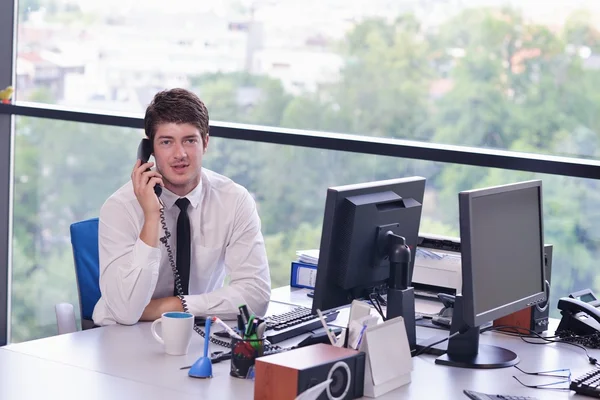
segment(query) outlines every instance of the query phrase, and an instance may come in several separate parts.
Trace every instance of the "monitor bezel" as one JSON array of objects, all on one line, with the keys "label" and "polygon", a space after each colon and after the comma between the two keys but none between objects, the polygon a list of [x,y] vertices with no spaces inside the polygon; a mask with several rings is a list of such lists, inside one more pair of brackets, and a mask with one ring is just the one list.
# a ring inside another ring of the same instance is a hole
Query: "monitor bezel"
[{"label": "monitor bezel", "polygon": [[[544,239],[542,181],[538,180],[528,181],[486,188],[459,192],[459,203],[461,250],[462,286],[464,318],[465,322],[471,326],[475,327],[546,301],[546,294],[545,287],[546,277],[544,259]],[[476,198],[532,188],[537,188],[539,201],[540,241],[540,267],[542,275],[539,292],[496,308],[476,314],[475,309],[476,300],[473,289],[474,283],[472,271],[473,265],[471,246],[472,216],[472,201]]]}]

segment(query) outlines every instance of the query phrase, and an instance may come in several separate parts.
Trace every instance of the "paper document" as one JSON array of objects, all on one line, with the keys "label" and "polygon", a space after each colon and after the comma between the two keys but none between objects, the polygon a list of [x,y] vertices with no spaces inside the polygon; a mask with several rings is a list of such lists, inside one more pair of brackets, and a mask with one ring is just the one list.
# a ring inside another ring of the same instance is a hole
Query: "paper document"
[{"label": "paper document", "polygon": [[309,268],[305,267],[306,268],[297,268],[296,283],[298,285],[310,287],[315,288],[316,282],[317,270],[313,268]]},{"label": "paper document", "polygon": [[296,252],[299,261],[308,264],[314,265],[318,265],[319,251],[318,249],[310,249],[308,250],[300,250]]},{"label": "paper document", "polygon": [[461,253],[456,253],[441,251],[431,250],[417,247],[416,258],[428,259],[435,260],[443,260],[447,262],[456,263],[461,264]]}]

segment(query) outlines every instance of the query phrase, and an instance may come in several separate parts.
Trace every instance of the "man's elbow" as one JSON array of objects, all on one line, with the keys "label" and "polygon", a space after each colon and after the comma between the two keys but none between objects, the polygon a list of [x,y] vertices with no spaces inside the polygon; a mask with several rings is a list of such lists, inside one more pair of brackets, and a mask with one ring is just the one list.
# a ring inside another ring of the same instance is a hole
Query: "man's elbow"
[{"label": "man's elbow", "polygon": [[94,323],[101,326],[104,325],[118,324],[125,325],[132,325],[136,324],[140,320],[142,313],[138,310],[133,310],[125,308],[118,308],[111,307],[107,304],[105,308],[106,312],[98,316],[94,315]]},{"label": "man's elbow", "polygon": [[138,316],[126,315],[122,315],[122,316],[115,317],[115,321],[119,324],[124,325],[135,325],[138,321],[139,323],[140,317]]}]

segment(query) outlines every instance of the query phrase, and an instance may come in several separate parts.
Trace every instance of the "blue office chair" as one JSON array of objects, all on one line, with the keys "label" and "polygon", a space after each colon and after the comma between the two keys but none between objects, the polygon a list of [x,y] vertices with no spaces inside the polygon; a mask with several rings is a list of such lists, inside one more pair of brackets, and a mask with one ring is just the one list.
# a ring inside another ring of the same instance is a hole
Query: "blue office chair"
[{"label": "blue office chair", "polygon": [[[89,329],[95,326],[92,319],[93,310],[101,295],[99,285],[99,262],[98,239],[98,232],[99,218],[93,218],[86,220],[74,223],[70,227],[71,241],[73,252],[81,315],[81,321],[82,329]],[[72,305],[65,303],[56,305],[57,322],[59,334],[72,332],[76,330],[74,314]]]}]

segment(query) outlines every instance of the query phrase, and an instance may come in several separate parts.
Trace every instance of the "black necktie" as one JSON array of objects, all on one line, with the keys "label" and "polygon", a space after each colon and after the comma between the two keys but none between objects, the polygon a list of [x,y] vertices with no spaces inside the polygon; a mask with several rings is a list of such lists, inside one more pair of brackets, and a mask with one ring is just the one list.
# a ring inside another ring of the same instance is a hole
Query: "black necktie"
[{"label": "black necktie", "polygon": [[[180,198],[175,203],[180,209],[180,211],[177,222],[177,241],[176,262],[177,270],[181,279],[181,283],[183,291],[182,295],[187,295],[189,290],[190,267],[191,249],[191,232],[189,216],[188,217],[187,209],[190,203],[187,198]],[[174,289],[174,295],[178,295],[176,287]]]}]

